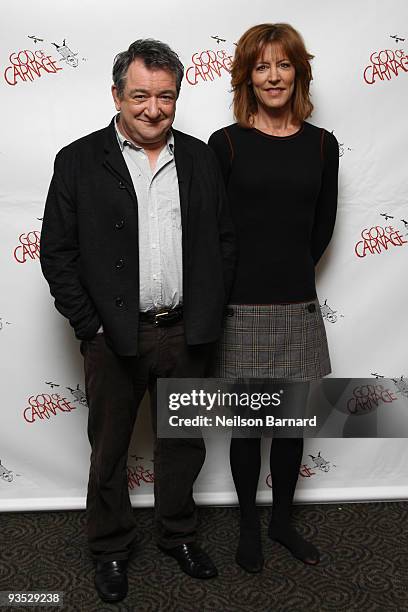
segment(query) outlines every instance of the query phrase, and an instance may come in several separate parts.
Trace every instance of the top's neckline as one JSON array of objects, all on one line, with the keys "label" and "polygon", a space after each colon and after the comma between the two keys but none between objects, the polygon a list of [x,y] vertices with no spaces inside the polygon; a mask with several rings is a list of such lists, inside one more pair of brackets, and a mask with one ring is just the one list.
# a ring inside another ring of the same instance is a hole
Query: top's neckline
[{"label": "top's neckline", "polygon": [[303,132],[305,123],[303,121],[299,129],[300,130],[298,130],[292,134],[285,136],[278,136],[269,134],[260,130],[256,128],[250,128],[252,131],[260,135],[270,139],[279,140],[287,140],[296,137],[302,133]]}]

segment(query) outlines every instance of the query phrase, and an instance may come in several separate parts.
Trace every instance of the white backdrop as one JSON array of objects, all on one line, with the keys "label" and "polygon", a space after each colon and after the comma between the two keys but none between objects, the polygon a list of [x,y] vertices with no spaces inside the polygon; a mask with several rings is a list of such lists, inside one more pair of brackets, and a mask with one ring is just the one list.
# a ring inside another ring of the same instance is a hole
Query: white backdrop
[{"label": "white backdrop", "polygon": [[[408,247],[407,125],[408,61],[408,6],[404,0],[344,2],[289,0],[253,0],[245,6],[232,0],[192,3],[185,0],[149,3],[123,0],[119,3],[20,0],[3,8],[0,44],[2,131],[0,150],[1,271],[0,332],[2,415],[0,430],[0,509],[84,508],[89,456],[86,434],[87,412],[79,347],[67,322],[55,310],[38,261],[38,242],[45,199],[56,152],[68,142],[108,124],[115,111],[110,93],[112,57],[137,38],[152,37],[165,41],[178,52],[187,70],[178,105],[175,126],[206,141],[213,130],[232,122],[228,68],[236,40],[250,26],[267,21],[292,23],[304,36],[308,49],[315,55],[312,91],[315,110],[311,122],[333,131],[341,144],[339,213],[334,238],[318,272],[318,292],[329,340],[334,376],[349,377],[391,377],[391,392],[407,396],[408,321],[405,312],[408,295],[406,279]],[[297,501],[343,501],[408,498],[408,449],[405,439],[308,440],[296,495]],[[140,415],[129,458],[129,483],[134,505],[151,505],[153,473],[150,430],[146,408]],[[206,464],[196,484],[196,499],[202,503],[232,503],[235,499],[228,461],[228,445],[209,441]],[[267,448],[260,484],[259,501],[270,500]],[[271,227],[271,241],[275,232],[285,232],[290,243],[291,227]]]}]

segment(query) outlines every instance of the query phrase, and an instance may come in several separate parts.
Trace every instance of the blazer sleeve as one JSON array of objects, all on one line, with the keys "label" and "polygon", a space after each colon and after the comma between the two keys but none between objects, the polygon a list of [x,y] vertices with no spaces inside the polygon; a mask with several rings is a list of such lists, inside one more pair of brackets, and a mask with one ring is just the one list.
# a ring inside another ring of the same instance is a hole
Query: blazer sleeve
[{"label": "blazer sleeve", "polygon": [[231,292],[234,279],[237,256],[236,237],[232,220],[230,214],[225,186],[223,176],[218,162],[216,156],[213,151],[208,149],[211,156],[212,165],[215,175],[217,198],[217,212],[218,228],[222,261],[224,282],[225,296],[226,303],[228,303]]},{"label": "blazer sleeve", "polygon": [[334,135],[324,130],[322,133],[322,154],[323,168],[321,186],[317,201],[311,240],[311,252],[315,265],[317,264],[327,247],[331,239],[333,232],[335,223],[337,208],[338,186],[339,150],[338,143]]},{"label": "blazer sleeve", "polygon": [[231,170],[232,159],[233,155],[231,142],[227,133],[226,128],[218,130],[211,135],[209,139],[208,144],[214,152],[218,162],[225,186],[227,186]]},{"label": "blazer sleeve", "polygon": [[49,285],[50,291],[55,300],[55,305],[58,311],[68,319],[78,339],[90,339],[95,336],[101,324],[100,318],[90,297],[80,280],[80,252],[78,234],[76,205],[75,198],[70,190],[64,177],[64,166],[60,152],[55,159],[54,172],[49,189],[45,207],[40,243],[40,260],[43,273]]}]

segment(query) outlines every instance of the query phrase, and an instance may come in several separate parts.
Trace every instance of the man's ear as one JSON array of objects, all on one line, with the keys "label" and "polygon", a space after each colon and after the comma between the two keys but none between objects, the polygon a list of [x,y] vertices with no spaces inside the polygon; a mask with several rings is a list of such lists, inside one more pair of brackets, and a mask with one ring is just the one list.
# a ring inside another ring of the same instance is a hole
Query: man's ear
[{"label": "man's ear", "polygon": [[120,111],[121,103],[120,97],[119,97],[117,89],[115,85],[112,85],[111,89],[112,95],[114,101],[115,107],[117,111]]}]

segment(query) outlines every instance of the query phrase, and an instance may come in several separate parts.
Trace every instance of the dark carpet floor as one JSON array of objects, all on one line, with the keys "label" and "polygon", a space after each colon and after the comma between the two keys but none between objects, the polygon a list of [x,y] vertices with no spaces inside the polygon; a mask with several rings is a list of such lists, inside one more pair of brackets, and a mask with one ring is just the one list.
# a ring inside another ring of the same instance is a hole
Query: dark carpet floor
[{"label": "dark carpet floor", "polygon": [[[84,512],[56,512],[4,513],[0,515],[0,590],[29,591],[64,591],[63,610],[86,612],[116,610],[138,612],[293,612],[408,611],[408,502],[295,506],[294,521],[301,533],[319,546],[323,561],[316,567],[309,567],[292,558],[285,549],[267,539],[268,508],[260,508],[264,533],[264,551],[266,562],[262,574],[248,575],[234,563],[238,524],[238,508],[200,508],[200,543],[211,555],[219,570],[219,577],[208,581],[194,580],[180,572],[175,561],[165,556],[156,548],[153,531],[153,514],[151,509],[135,510],[140,524],[140,534],[135,556],[129,565],[129,594],[125,601],[115,605],[102,604],[93,587],[93,566],[87,550]],[[0,610],[60,610],[61,608],[0,607]]]}]

